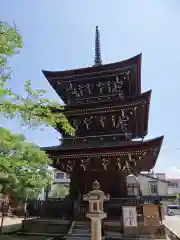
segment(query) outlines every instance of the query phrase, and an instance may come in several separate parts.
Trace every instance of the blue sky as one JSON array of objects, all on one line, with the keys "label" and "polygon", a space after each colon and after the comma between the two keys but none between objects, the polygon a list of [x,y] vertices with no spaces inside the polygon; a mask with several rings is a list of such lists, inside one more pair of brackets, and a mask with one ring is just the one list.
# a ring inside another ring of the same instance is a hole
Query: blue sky
[{"label": "blue sky", "polygon": [[[43,88],[48,91],[48,97],[53,100],[60,101],[58,97],[46,80],[41,72],[41,69],[52,70],[63,70],[73,68],[78,68],[92,65],[94,56],[93,49],[95,26],[98,25],[100,30],[103,63],[108,63],[122,60],[133,56],[141,52],[143,53],[142,64],[142,91],[152,89],[152,93],[149,122],[149,138],[165,135],[163,146],[156,167],[156,171],[172,171],[174,165],[180,169],[180,142],[179,138],[180,132],[180,128],[179,124],[180,120],[179,104],[180,82],[180,31],[179,27],[180,19],[180,0],[115,0],[111,1],[95,0],[88,1],[78,0],[74,1],[66,0],[30,0],[1,0],[1,7],[0,12],[1,20],[11,23],[15,21],[23,37],[24,47],[19,55],[10,60],[10,65],[14,68],[13,77],[11,85],[14,90],[23,94],[23,85],[26,79],[31,79],[34,87]],[[3,121],[2,124],[15,132],[21,132],[25,134],[28,140],[36,142],[41,146],[56,145],[60,136],[56,131],[50,128],[40,132],[22,128],[15,121],[11,122]]]}]

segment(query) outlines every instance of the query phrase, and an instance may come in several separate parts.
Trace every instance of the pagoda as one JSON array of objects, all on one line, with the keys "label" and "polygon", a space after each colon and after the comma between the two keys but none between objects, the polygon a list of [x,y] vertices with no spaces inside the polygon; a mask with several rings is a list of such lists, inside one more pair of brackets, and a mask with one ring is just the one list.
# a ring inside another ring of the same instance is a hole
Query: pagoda
[{"label": "pagoda", "polygon": [[150,140],[145,141],[144,138],[148,132],[148,122],[151,91],[141,93],[141,54],[126,60],[109,64],[102,64],[100,46],[100,39],[98,27],[96,27],[95,48],[95,58],[93,67],[54,72],[50,71],[43,71],[44,75],[53,88],[66,104],[63,111],[69,122],[76,130],[75,136],[71,136],[61,130],[61,126],[57,126],[57,130],[61,132],[62,136],[61,145],[43,148],[50,156],[53,161],[53,167],[69,174],[71,179],[70,186],[70,197],[75,198],[87,192],[91,189],[92,184],[96,179],[100,183],[102,190],[113,198],[120,198],[127,197],[126,177],[130,174],[138,175],[141,171],[149,171],[154,168],[163,140],[163,136]]}]

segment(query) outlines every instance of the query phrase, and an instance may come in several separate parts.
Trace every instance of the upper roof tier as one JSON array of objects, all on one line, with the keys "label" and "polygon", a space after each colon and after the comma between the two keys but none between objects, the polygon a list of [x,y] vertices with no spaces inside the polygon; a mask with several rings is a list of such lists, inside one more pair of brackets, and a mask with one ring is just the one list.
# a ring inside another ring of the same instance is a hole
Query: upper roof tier
[{"label": "upper roof tier", "polygon": [[130,97],[139,95],[141,92],[141,54],[140,54],[132,58],[122,61],[114,63],[101,65],[96,65],[92,67],[62,71],[55,72],[49,71],[42,71],[48,81],[56,92],[62,99],[66,104],[84,103],[93,102],[98,102],[104,100],[109,100],[115,96],[119,96],[120,99],[124,99]]}]

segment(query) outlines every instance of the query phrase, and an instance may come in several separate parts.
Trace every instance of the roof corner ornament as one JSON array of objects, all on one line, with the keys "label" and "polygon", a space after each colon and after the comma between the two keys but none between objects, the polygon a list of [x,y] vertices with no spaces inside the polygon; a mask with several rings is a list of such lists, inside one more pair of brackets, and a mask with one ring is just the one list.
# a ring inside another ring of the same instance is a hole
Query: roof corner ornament
[{"label": "roof corner ornament", "polygon": [[96,26],[95,37],[95,52],[94,65],[95,67],[101,65],[102,65],[101,55],[100,42],[100,35],[99,31],[98,26]]}]

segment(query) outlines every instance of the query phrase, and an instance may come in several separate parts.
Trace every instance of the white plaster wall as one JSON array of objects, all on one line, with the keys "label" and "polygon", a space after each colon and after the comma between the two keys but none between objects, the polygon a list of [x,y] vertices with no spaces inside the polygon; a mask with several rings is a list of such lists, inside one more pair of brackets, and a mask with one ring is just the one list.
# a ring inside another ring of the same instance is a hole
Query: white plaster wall
[{"label": "white plaster wall", "polygon": [[158,182],[158,189],[159,195],[168,195],[168,183],[167,182],[159,181]]},{"label": "white plaster wall", "polygon": [[142,195],[149,195],[149,178],[141,175],[138,176],[138,181],[140,185],[140,188],[142,192]]},{"label": "white plaster wall", "polygon": [[41,192],[38,196],[38,199],[43,200],[45,200],[45,193],[43,188]]},{"label": "white plaster wall", "polygon": [[[168,193],[171,194],[180,194],[180,180],[176,181],[171,182],[173,183],[176,183],[177,185],[177,187],[174,187],[168,186]],[[169,180],[170,182],[172,181],[170,180]]]},{"label": "white plaster wall", "polygon": [[129,175],[127,178],[127,183],[130,184],[134,184],[138,182],[140,186],[141,192],[142,190],[142,195],[153,195],[150,192],[149,186],[149,182],[153,182],[151,181],[157,182],[158,188],[158,195],[164,196],[162,195],[168,195],[168,183],[166,181],[162,181],[157,179],[158,180],[148,177],[149,176],[140,175],[137,177],[137,181],[136,182],[136,177],[132,175]]},{"label": "white plaster wall", "polygon": [[150,192],[149,186],[149,182],[153,181],[156,182],[157,182],[158,191],[158,195],[168,195],[168,183],[164,181],[158,180],[153,179],[146,176],[140,175],[139,174],[138,179],[143,196],[144,195],[153,195]]},{"label": "white plaster wall", "polygon": [[48,195],[50,197],[52,197],[57,188],[58,184],[52,184],[51,187],[51,189]]},{"label": "white plaster wall", "polygon": [[180,187],[175,188],[169,187],[168,189],[168,193],[171,194],[180,194]]}]

